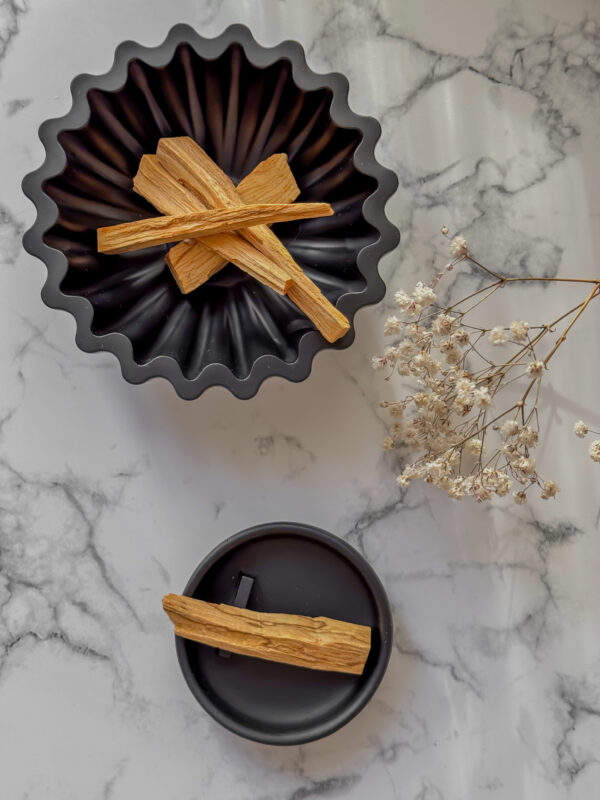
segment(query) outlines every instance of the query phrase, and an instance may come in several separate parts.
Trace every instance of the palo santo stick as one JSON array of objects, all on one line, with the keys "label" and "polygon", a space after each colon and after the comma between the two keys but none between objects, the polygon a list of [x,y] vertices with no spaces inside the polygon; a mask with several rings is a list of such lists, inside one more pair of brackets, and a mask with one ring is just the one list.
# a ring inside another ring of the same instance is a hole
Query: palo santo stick
[{"label": "palo santo stick", "polygon": [[[242,201],[232,182],[195,141],[189,137],[162,138],[158,144],[157,155],[164,168],[195,193],[208,205],[219,207],[240,207]],[[282,267],[292,277],[294,282],[288,293],[290,298],[313,322],[317,328],[330,343],[342,337],[349,330],[349,321],[325,297],[315,284],[307,277],[275,234],[264,225],[242,230],[241,235]]]},{"label": "palo santo stick", "polygon": [[[225,265],[229,261],[262,282],[282,294],[288,293],[292,286],[292,279],[283,273],[279,275],[279,267],[240,236],[236,234],[223,233],[200,239],[181,242],[169,250],[165,259],[183,295],[197,288]],[[208,263],[209,271],[205,261],[199,271],[198,256],[198,244],[209,240],[213,253],[219,258],[216,266],[212,256]],[[176,262],[173,256],[174,249],[176,253]]]},{"label": "palo santo stick", "polygon": [[[230,261],[259,281],[281,293],[289,280],[281,268],[237,233],[227,233],[188,242],[181,242],[169,250],[166,260],[180,289],[184,294],[195,290]],[[160,164],[155,155],[143,155],[133,182],[134,189],[161,212],[170,215],[205,210],[205,206],[197,196],[168,173]],[[300,193],[287,162],[287,155],[276,154],[259,165],[237,187],[247,204],[256,203],[262,197],[264,202],[292,203]]]},{"label": "palo santo stick", "polygon": [[174,624],[176,635],[204,644],[239,654],[313,669],[362,675],[371,645],[371,629],[367,626],[321,617],[259,612],[227,605],[211,603],[183,596],[170,594],[163,597],[163,608]]},{"label": "palo santo stick", "polygon": [[300,195],[300,190],[291,171],[286,154],[275,154],[260,163],[251,173],[241,180],[237,187],[237,192],[244,204],[267,203],[292,203]]},{"label": "palo santo stick", "polygon": [[133,187],[135,191],[151,203],[161,214],[170,215],[193,213],[199,211],[208,210],[207,206],[192,192],[167,172],[154,155],[144,154],[139,163],[138,170],[133,179]]},{"label": "palo santo stick", "polygon": [[[256,258],[262,258],[276,269],[282,269],[242,237],[238,237],[236,241],[239,250],[243,244],[246,249],[236,261],[231,255],[239,255],[230,248],[225,258],[220,258],[216,252],[209,253],[204,244],[210,244],[206,238],[201,241],[181,242],[170,249],[165,258],[182,292],[186,293],[195,289],[207,280],[230,261],[249,273],[254,274],[248,267],[253,265]],[[261,202],[272,203],[291,203],[300,195],[300,190],[289,167],[286,154],[275,154],[259,164],[255,169],[238,184],[237,191],[245,204]],[[163,170],[165,176],[176,183],[177,187],[199,203],[198,197]],[[153,203],[146,187],[137,188],[134,177],[134,188]],[[253,253],[253,262],[244,261],[243,255]],[[155,156],[143,156],[142,162],[146,159],[155,159],[158,167],[162,170]],[[178,213],[178,209],[161,209],[165,213]],[[222,247],[217,252],[224,252]]]},{"label": "palo santo stick", "polygon": [[[163,168],[155,155],[144,154],[133,180],[133,189],[148,200],[162,213],[168,215],[191,213],[209,208],[198,197]],[[245,205],[261,203],[291,203],[300,195],[300,190],[289,167],[286,154],[275,154],[262,162],[238,184],[237,191]]]},{"label": "palo santo stick", "polygon": [[181,215],[153,217],[98,229],[98,251],[109,254],[125,252],[169,243],[188,238],[197,238],[262,224],[325,216],[333,214],[332,207],[325,203],[297,203],[295,204],[261,204],[217,209]]}]

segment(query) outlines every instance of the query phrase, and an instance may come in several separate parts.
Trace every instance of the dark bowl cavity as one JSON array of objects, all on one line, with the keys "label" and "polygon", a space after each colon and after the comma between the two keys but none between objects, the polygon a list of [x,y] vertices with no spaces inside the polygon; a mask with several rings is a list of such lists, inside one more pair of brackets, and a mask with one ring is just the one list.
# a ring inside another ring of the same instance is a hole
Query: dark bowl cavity
[{"label": "dark bowl cavity", "polygon": [[[297,306],[229,264],[191,295],[181,295],[164,260],[166,246],[112,256],[96,253],[96,227],[156,215],[154,208],[132,190],[132,178],[144,153],[153,153],[161,136],[193,136],[236,183],[272,153],[285,152],[301,190],[299,200],[331,202],[335,216],[278,225],[272,227],[298,262],[332,302],[351,319],[360,306],[380,300],[385,288],[377,272],[378,257],[397,243],[397,232],[384,217],[383,205],[397,184],[395,176],[374,162],[373,151],[380,129],[374,120],[352,114],[346,103],[347,83],[341,75],[317,76],[307,68],[300,45],[288,42],[270,50],[257,45],[246,28],[233,26],[215,40],[202,39],[186,26],[176,26],[158,49],[127,42],[118,49],[113,69],[105,76],[81,76],[73,82],[74,107],[64,118],[43,124],[40,134],[49,154],[43,167],[26,177],[23,186],[38,208],[38,219],[24,239],[27,249],[47,262],[49,276],[42,296],[49,305],[70,310],[78,321],[78,343],[86,350],[108,349],[118,354],[125,379],[138,383],[158,374],[168,378],[182,397],[194,398],[210,385],[221,383],[242,398],[253,395],[267,375],[278,374],[299,381],[309,373],[314,352],[328,345]],[[354,335],[351,330],[336,347],[349,345]]]}]

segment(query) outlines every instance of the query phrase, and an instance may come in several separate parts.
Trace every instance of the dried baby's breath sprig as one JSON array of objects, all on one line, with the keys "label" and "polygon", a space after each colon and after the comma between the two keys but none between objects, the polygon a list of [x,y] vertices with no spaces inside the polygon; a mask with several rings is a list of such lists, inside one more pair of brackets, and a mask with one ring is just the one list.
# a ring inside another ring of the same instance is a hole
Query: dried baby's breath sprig
[{"label": "dried baby's breath sprig", "polygon": [[[482,265],[471,256],[465,238],[459,235],[451,238],[450,251],[453,258],[428,286],[419,281],[411,293],[401,290],[395,293],[395,302],[401,313],[387,318],[383,333],[395,337],[394,343],[372,361],[374,369],[388,369],[387,380],[395,373],[410,379],[415,388],[400,401],[382,403],[394,420],[383,445],[385,450],[404,447],[415,454],[415,459],[404,468],[397,480],[400,487],[407,487],[417,479],[440,487],[454,500],[469,496],[480,502],[510,494],[518,505],[524,503],[531,488],[537,487],[543,500],[555,497],[559,490],[555,481],[541,478],[532,452],[539,443],[538,404],[541,383],[549,362],[589,303],[600,294],[600,280],[549,278],[512,278],[503,276]],[[473,324],[469,313],[507,283],[532,280],[562,281],[594,285],[587,298],[548,324],[532,325],[523,320],[515,320],[506,325],[483,327]],[[438,305],[435,287],[461,261],[468,261],[494,279],[489,284],[447,307]],[[540,358],[541,344],[558,324],[571,318],[548,354]],[[502,403],[505,387],[522,382],[523,391],[519,401]],[[600,438],[589,447],[590,458],[600,462]],[[588,427],[581,421],[575,424],[574,433],[581,437],[588,433]],[[450,239],[445,226],[441,232]]]}]

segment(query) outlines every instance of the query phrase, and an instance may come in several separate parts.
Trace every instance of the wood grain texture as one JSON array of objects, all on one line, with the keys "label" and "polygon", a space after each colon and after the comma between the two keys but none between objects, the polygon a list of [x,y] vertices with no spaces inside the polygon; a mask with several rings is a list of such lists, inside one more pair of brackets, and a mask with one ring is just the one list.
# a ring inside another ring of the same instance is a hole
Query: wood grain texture
[{"label": "wood grain texture", "polygon": [[360,675],[363,671],[371,646],[371,629],[365,626],[322,617],[310,617],[298,615],[259,612],[227,605],[211,603],[170,593],[163,598],[163,608],[174,624],[176,635],[204,644],[243,655],[314,669]]},{"label": "wood grain texture", "polygon": [[[282,270],[279,266],[246,240],[237,234],[227,234],[228,237],[236,236],[236,246],[226,249],[213,250],[213,255],[207,257],[205,250],[206,239],[190,243],[182,242],[170,249],[166,259],[183,293],[191,291],[201,285],[230,261],[253,276],[257,266],[257,259],[268,265],[271,270]],[[270,203],[292,203],[298,196],[300,192],[289,166],[286,154],[275,154],[259,164],[251,173],[238,184],[237,191],[246,204],[261,202]],[[183,185],[177,182],[180,187],[199,203],[199,198]],[[174,180],[168,173],[164,171],[170,180]],[[226,253],[222,259],[218,253]]]},{"label": "wood grain texture", "polygon": [[[156,154],[164,168],[186,186],[206,204],[212,207],[239,207],[244,201],[229,178],[191,137],[172,137],[160,139]],[[243,237],[285,270],[294,281],[288,293],[289,297],[311,320],[324,337],[330,342],[338,341],[349,329],[349,323],[345,316],[332,305],[313,282],[308,278],[275,234],[265,224],[240,231]]]},{"label": "wood grain texture", "polygon": [[225,208],[220,208],[179,215],[153,217],[101,228],[97,230],[99,252],[108,254],[125,252],[174,242],[189,238],[197,238],[258,225],[332,215],[333,211],[327,203],[296,203],[294,204],[259,204]]},{"label": "wood grain texture", "polygon": [[291,171],[286,154],[274,154],[259,164],[250,174],[240,181],[237,187],[237,192],[244,204],[265,203],[293,203],[300,194],[300,190]]},{"label": "wood grain texture", "polygon": [[[282,272],[280,275],[278,266],[272,262],[240,236],[223,233],[210,236],[200,241],[210,241],[210,246],[219,259],[216,266],[212,258],[208,263],[204,260],[199,271],[197,240],[181,242],[169,250],[165,258],[181,291],[185,294],[197,288],[229,261],[265,284],[275,288],[280,294],[289,293],[293,280]],[[175,249],[177,261],[173,261]]]},{"label": "wood grain texture", "polygon": [[135,191],[149,201],[157,210],[166,215],[184,214],[208,210],[208,206],[204,203],[191,191],[167,172],[160,163],[155,155],[146,154],[141,157],[137,172],[133,179],[133,187]]},{"label": "wood grain texture", "polygon": [[[181,291],[185,294],[193,291],[230,262],[271,288],[282,294],[288,279],[281,268],[237,233],[229,233],[190,242],[181,242],[170,249],[166,257],[167,263]],[[133,182],[134,189],[162,213],[170,215],[204,210],[208,207],[192,192],[168,173],[160,164],[156,155],[143,155]],[[262,162],[238,184],[238,191],[247,205],[258,202],[273,203],[292,203],[298,196],[300,192],[291,171],[285,154],[276,154]]]}]

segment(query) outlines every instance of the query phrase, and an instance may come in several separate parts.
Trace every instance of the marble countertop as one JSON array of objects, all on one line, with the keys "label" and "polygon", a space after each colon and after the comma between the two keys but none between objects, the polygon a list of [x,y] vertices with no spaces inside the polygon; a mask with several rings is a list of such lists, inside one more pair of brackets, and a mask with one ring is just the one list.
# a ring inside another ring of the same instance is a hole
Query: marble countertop
[{"label": "marble countertop", "polygon": [[[327,797],[421,800],[595,798],[600,775],[599,472],[570,430],[580,416],[598,426],[600,322],[596,308],[583,317],[553,365],[544,395],[545,437],[537,459],[563,489],[556,501],[527,506],[458,504],[425,486],[398,493],[392,459],[379,448],[385,424],[377,403],[394,392],[369,367],[393,290],[431,274],[442,255],[439,230],[443,224],[464,232],[477,255],[511,274],[597,276],[600,251],[600,11],[596,0],[494,2],[414,0],[175,0],[150,5],[142,0],[0,0],[0,320],[0,796],[5,800],[164,800],[300,800]],[[204,35],[216,35],[232,22],[246,23],[263,45],[293,37],[304,45],[311,68],[347,74],[353,110],[378,117],[384,130],[377,157],[399,174],[400,186],[387,211],[402,233],[401,245],[381,263],[389,300],[357,314],[357,340],[350,350],[318,354],[311,377],[300,385],[268,380],[254,399],[242,403],[218,388],[187,404],[162,380],[135,387],[124,382],[113,356],[84,354],[75,347],[73,318],[45,307],[39,297],[46,269],[21,249],[22,232],[33,222],[34,208],[20,191],[21,178],[43,160],[37,129],[42,120],[64,114],[70,106],[69,83],[77,73],[107,71],[116,46],[126,38],[155,46],[174,23],[187,22]],[[279,519],[303,521],[329,529],[361,549],[383,579],[395,609],[395,646],[388,673],[370,705],[345,728],[317,744],[279,749],[243,741],[217,726],[195,703],[180,674],[160,596],[180,589],[206,552],[229,534],[254,523]],[[535,287],[501,297],[497,310],[508,316],[524,305],[530,318],[564,302],[563,289]]]}]

